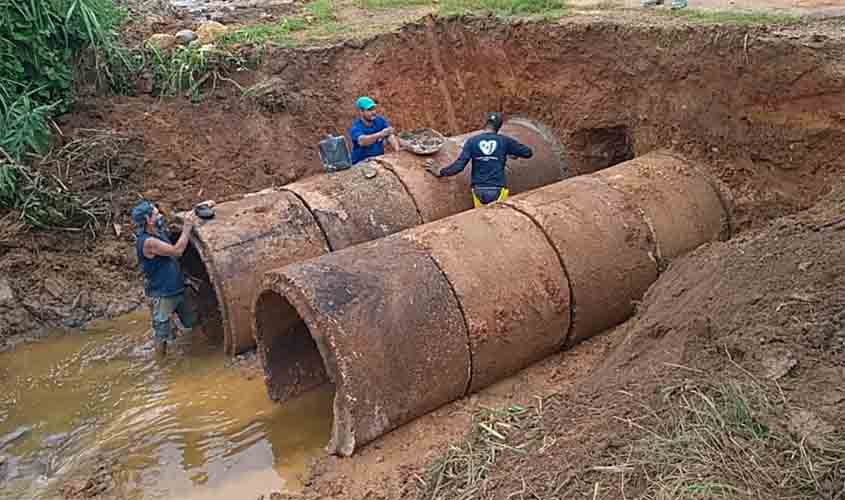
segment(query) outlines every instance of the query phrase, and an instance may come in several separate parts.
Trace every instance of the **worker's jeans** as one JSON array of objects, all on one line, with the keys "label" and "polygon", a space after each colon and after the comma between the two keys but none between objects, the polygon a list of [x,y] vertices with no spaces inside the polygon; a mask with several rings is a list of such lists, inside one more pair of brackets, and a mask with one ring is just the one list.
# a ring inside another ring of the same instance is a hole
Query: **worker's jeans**
[{"label": "worker's jeans", "polygon": [[150,297],[149,301],[151,312],[154,337],[157,341],[171,341],[175,340],[171,319],[172,313],[176,313],[180,322],[184,328],[185,333],[189,333],[193,327],[195,319],[192,312],[185,302],[184,292],[176,295],[165,297]]}]

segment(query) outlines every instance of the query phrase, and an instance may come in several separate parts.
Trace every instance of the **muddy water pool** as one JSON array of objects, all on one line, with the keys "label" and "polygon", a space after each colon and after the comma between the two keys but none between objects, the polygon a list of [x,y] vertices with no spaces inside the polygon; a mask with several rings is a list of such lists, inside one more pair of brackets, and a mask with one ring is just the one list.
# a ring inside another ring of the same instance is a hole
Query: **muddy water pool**
[{"label": "muddy water pool", "polygon": [[185,340],[161,361],[152,356],[148,314],[140,312],[115,320],[99,322],[81,331],[57,333],[37,343],[25,344],[0,355],[0,499],[61,498],[61,489],[74,481],[89,479],[96,471],[107,471],[109,494],[122,499],[190,499],[255,498],[272,490],[295,491],[301,487],[298,478],[305,470],[307,461],[321,454],[330,434],[332,393],[327,388],[281,406],[270,403],[260,376],[253,370],[226,366],[221,347],[209,344],[201,335]]}]

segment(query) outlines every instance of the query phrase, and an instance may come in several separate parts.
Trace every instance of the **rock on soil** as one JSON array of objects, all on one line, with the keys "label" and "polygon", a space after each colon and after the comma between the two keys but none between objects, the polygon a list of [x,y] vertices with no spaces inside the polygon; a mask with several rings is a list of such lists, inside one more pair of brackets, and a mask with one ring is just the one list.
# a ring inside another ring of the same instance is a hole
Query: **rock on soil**
[{"label": "rock on soil", "polygon": [[149,46],[156,48],[160,50],[167,50],[171,49],[177,45],[180,40],[176,36],[168,34],[155,34],[147,39],[146,44]]},{"label": "rock on soil", "polygon": [[197,35],[194,31],[187,29],[178,31],[175,35],[175,38],[177,42],[183,45],[187,45],[196,40],[197,40]]},{"label": "rock on soil", "polygon": [[213,44],[217,37],[227,32],[228,28],[224,25],[218,22],[212,21],[204,23],[197,29],[196,34],[198,42],[202,45]]}]

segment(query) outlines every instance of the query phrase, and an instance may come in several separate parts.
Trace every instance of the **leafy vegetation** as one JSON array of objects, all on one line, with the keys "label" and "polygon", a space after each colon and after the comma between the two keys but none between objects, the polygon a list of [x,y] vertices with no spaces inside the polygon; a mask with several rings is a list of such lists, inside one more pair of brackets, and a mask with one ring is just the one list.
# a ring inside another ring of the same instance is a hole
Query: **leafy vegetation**
[{"label": "leafy vegetation", "polygon": [[98,217],[105,214],[106,208],[95,199],[84,201],[64,186],[58,178],[45,176],[41,172],[13,160],[9,155],[0,159],[0,206],[13,209],[20,214],[20,219],[26,226],[44,229],[58,228],[79,230],[93,227]]},{"label": "leafy vegetation", "polygon": [[154,47],[150,47],[150,63],[154,71],[155,87],[161,95],[171,96],[184,93],[189,93],[193,100],[197,100],[199,88],[204,81],[207,74],[209,59],[209,51],[201,47],[192,47],[181,46],[169,51],[163,51]]},{"label": "leafy vegetation", "polygon": [[51,118],[72,106],[73,61],[89,48],[97,49],[97,72],[110,85],[117,87],[126,84],[125,72],[131,68],[134,60],[116,42],[115,28],[125,19],[126,12],[115,7],[111,0],[0,0],[0,151],[0,209],[18,211],[28,226],[42,227],[76,225],[93,214],[87,206],[65,189],[26,165],[24,161],[29,153],[43,153],[49,144]]}]

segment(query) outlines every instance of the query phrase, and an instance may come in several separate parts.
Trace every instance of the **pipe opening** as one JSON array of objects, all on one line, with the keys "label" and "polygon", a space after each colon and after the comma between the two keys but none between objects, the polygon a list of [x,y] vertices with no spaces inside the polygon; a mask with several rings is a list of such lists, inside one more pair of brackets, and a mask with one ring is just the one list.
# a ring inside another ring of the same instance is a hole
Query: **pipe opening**
[{"label": "pipe opening", "polygon": [[633,142],[630,130],[625,124],[616,126],[581,129],[575,131],[572,135],[570,146],[582,164],[581,174],[602,170],[634,158]]},{"label": "pipe opening", "polygon": [[256,334],[269,395],[273,401],[282,402],[329,384],[334,391],[334,385],[328,374],[318,347],[306,324],[286,298],[275,292],[269,290],[264,292],[258,297],[255,308]]},{"label": "pipe opening", "polygon": [[186,280],[186,298],[201,326],[202,331],[212,344],[222,344],[224,340],[224,330],[222,313],[214,286],[205,264],[194,244],[189,243],[180,261]]}]

